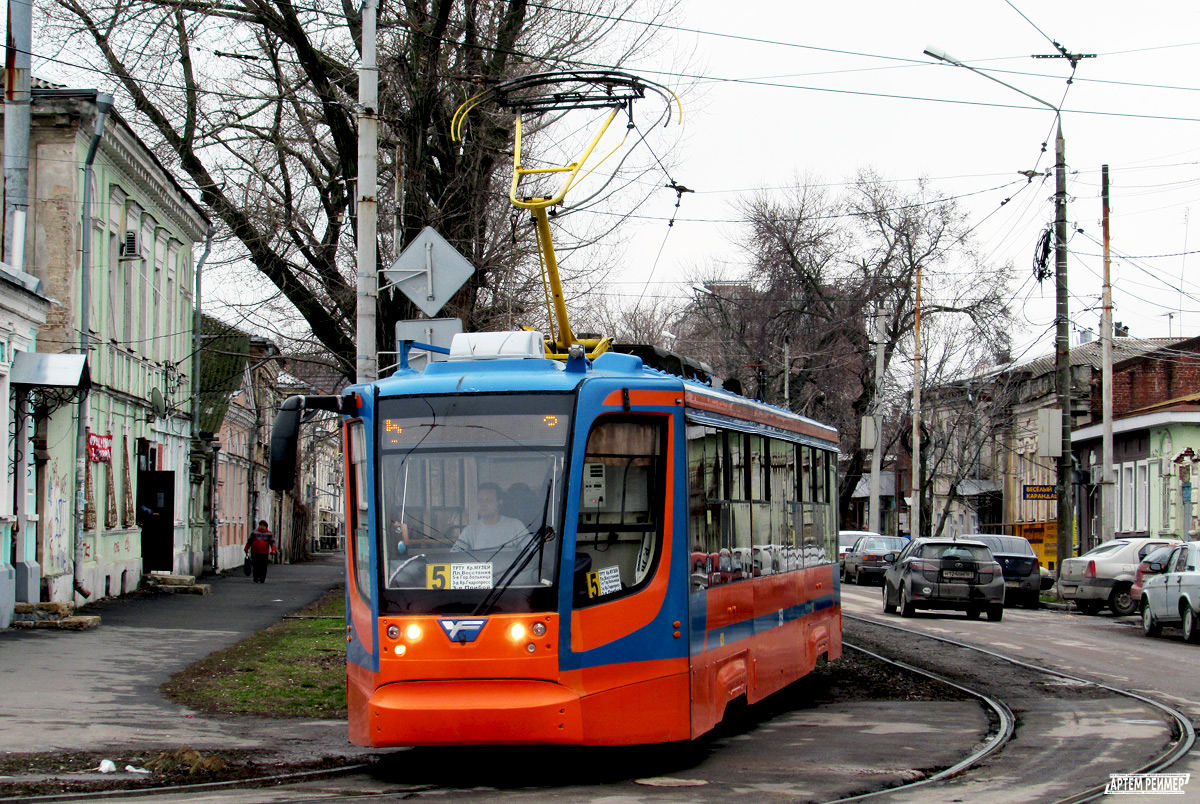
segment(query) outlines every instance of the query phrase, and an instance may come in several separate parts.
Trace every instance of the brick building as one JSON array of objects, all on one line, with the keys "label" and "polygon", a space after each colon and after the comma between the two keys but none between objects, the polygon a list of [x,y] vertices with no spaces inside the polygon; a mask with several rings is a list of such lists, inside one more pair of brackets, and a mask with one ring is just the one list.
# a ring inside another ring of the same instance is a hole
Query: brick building
[{"label": "brick building", "polygon": [[[1192,479],[1200,452],[1200,337],[1175,342],[1114,364],[1113,381],[1114,480],[1116,485],[1114,534],[1118,536],[1164,536],[1185,539],[1197,538],[1195,508],[1192,499]],[[1100,377],[1095,377],[1091,387],[1090,422],[1074,431],[1071,446],[1078,466],[1086,470],[1078,501],[1078,539],[1083,550],[1100,541],[1102,404]]]}]

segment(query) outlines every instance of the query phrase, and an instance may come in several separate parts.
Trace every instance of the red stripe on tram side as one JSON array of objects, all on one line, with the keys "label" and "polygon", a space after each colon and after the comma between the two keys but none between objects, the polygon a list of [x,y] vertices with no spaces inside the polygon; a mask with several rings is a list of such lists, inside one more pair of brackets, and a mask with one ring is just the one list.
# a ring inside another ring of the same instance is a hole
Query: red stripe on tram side
[{"label": "red stripe on tram side", "polygon": [[810,569],[781,573],[709,588],[706,593],[707,627],[705,650],[695,652],[691,661],[693,739],[710,730],[721,720],[729,703],[745,695],[746,703],[755,703],[811,672],[822,653],[833,659],[841,655],[841,614],[833,595],[833,565],[824,565]]},{"label": "red stripe on tram side", "polygon": [[783,415],[756,405],[745,404],[736,400],[720,398],[685,388],[684,397],[687,406],[722,414],[753,422],[762,424],[832,442],[831,430],[812,423]]},{"label": "red stripe on tram side", "polygon": [[624,394],[628,394],[630,405],[663,407],[668,406],[675,406],[681,403],[683,396],[679,391],[660,391],[629,389],[611,392],[602,403],[606,406],[624,406]]}]

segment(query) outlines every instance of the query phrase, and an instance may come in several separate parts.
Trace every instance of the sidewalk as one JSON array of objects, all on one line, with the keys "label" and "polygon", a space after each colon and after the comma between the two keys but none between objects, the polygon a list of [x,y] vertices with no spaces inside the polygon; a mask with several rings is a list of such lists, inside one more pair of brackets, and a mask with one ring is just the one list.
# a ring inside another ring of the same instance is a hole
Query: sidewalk
[{"label": "sidewalk", "polygon": [[204,577],[213,588],[210,596],[158,595],[107,600],[87,607],[85,613],[102,616],[99,628],[83,632],[0,630],[0,750],[13,753],[190,747],[197,749],[268,748],[289,760],[306,760],[328,755],[353,755],[361,751],[347,743],[345,721],[241,718],[218,719],[200,716],[164,698],[156,689],[174,673],[205,656],[280,621],[282,617],[310,603],[344,578],[344,554],[320,554],[314,561],[295,565],[271,565],[266,585],[255,584],[242,574]]}]

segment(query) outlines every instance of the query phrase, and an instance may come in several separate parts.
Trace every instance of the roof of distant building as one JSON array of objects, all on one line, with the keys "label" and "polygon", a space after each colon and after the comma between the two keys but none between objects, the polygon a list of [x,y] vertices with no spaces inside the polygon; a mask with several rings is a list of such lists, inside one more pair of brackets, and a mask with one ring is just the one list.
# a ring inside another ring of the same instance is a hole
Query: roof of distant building
[{"label": "roof of distant building", "polygon": [[[1160,338],[1142,339],[1123,337],[1113,339],[1113,357],[1114,363],[1144,355],[1153,351],[1178,344],[1191,339],[1179,338]],[[1023,372],[1035,377],[1055,371],[1056,355],[1053,351],[1024,361],[1006,364],[997,368],[995,373]],[[1086,365],[1098,370],[1103,366],[1103,351],[1101,341],[1097,340],[1072,347],[1070,351],[1070,362],[1073,367]]]},{"label": "roof of distant building", "polygon": [[334,360],[326,355],[291,354],[286,356],[288,372],[300,385],[307,386],[317,393],[329,395],[340,394],[350,383]]}]

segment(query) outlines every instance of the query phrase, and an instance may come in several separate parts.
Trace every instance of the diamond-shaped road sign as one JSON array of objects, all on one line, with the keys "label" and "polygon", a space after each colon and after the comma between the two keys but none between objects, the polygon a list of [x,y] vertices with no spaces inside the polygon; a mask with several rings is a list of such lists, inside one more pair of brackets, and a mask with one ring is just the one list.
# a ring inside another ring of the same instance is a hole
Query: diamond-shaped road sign
[{"label": "diamond-shaped road sign", "polygon": [[474,272],[474,266],[431,227],[426,226],[420,233],[401,253],[389,269],[383,272],[390,282],[401,290],[422,312],[431,317],[437,314],[441,309]]}]

